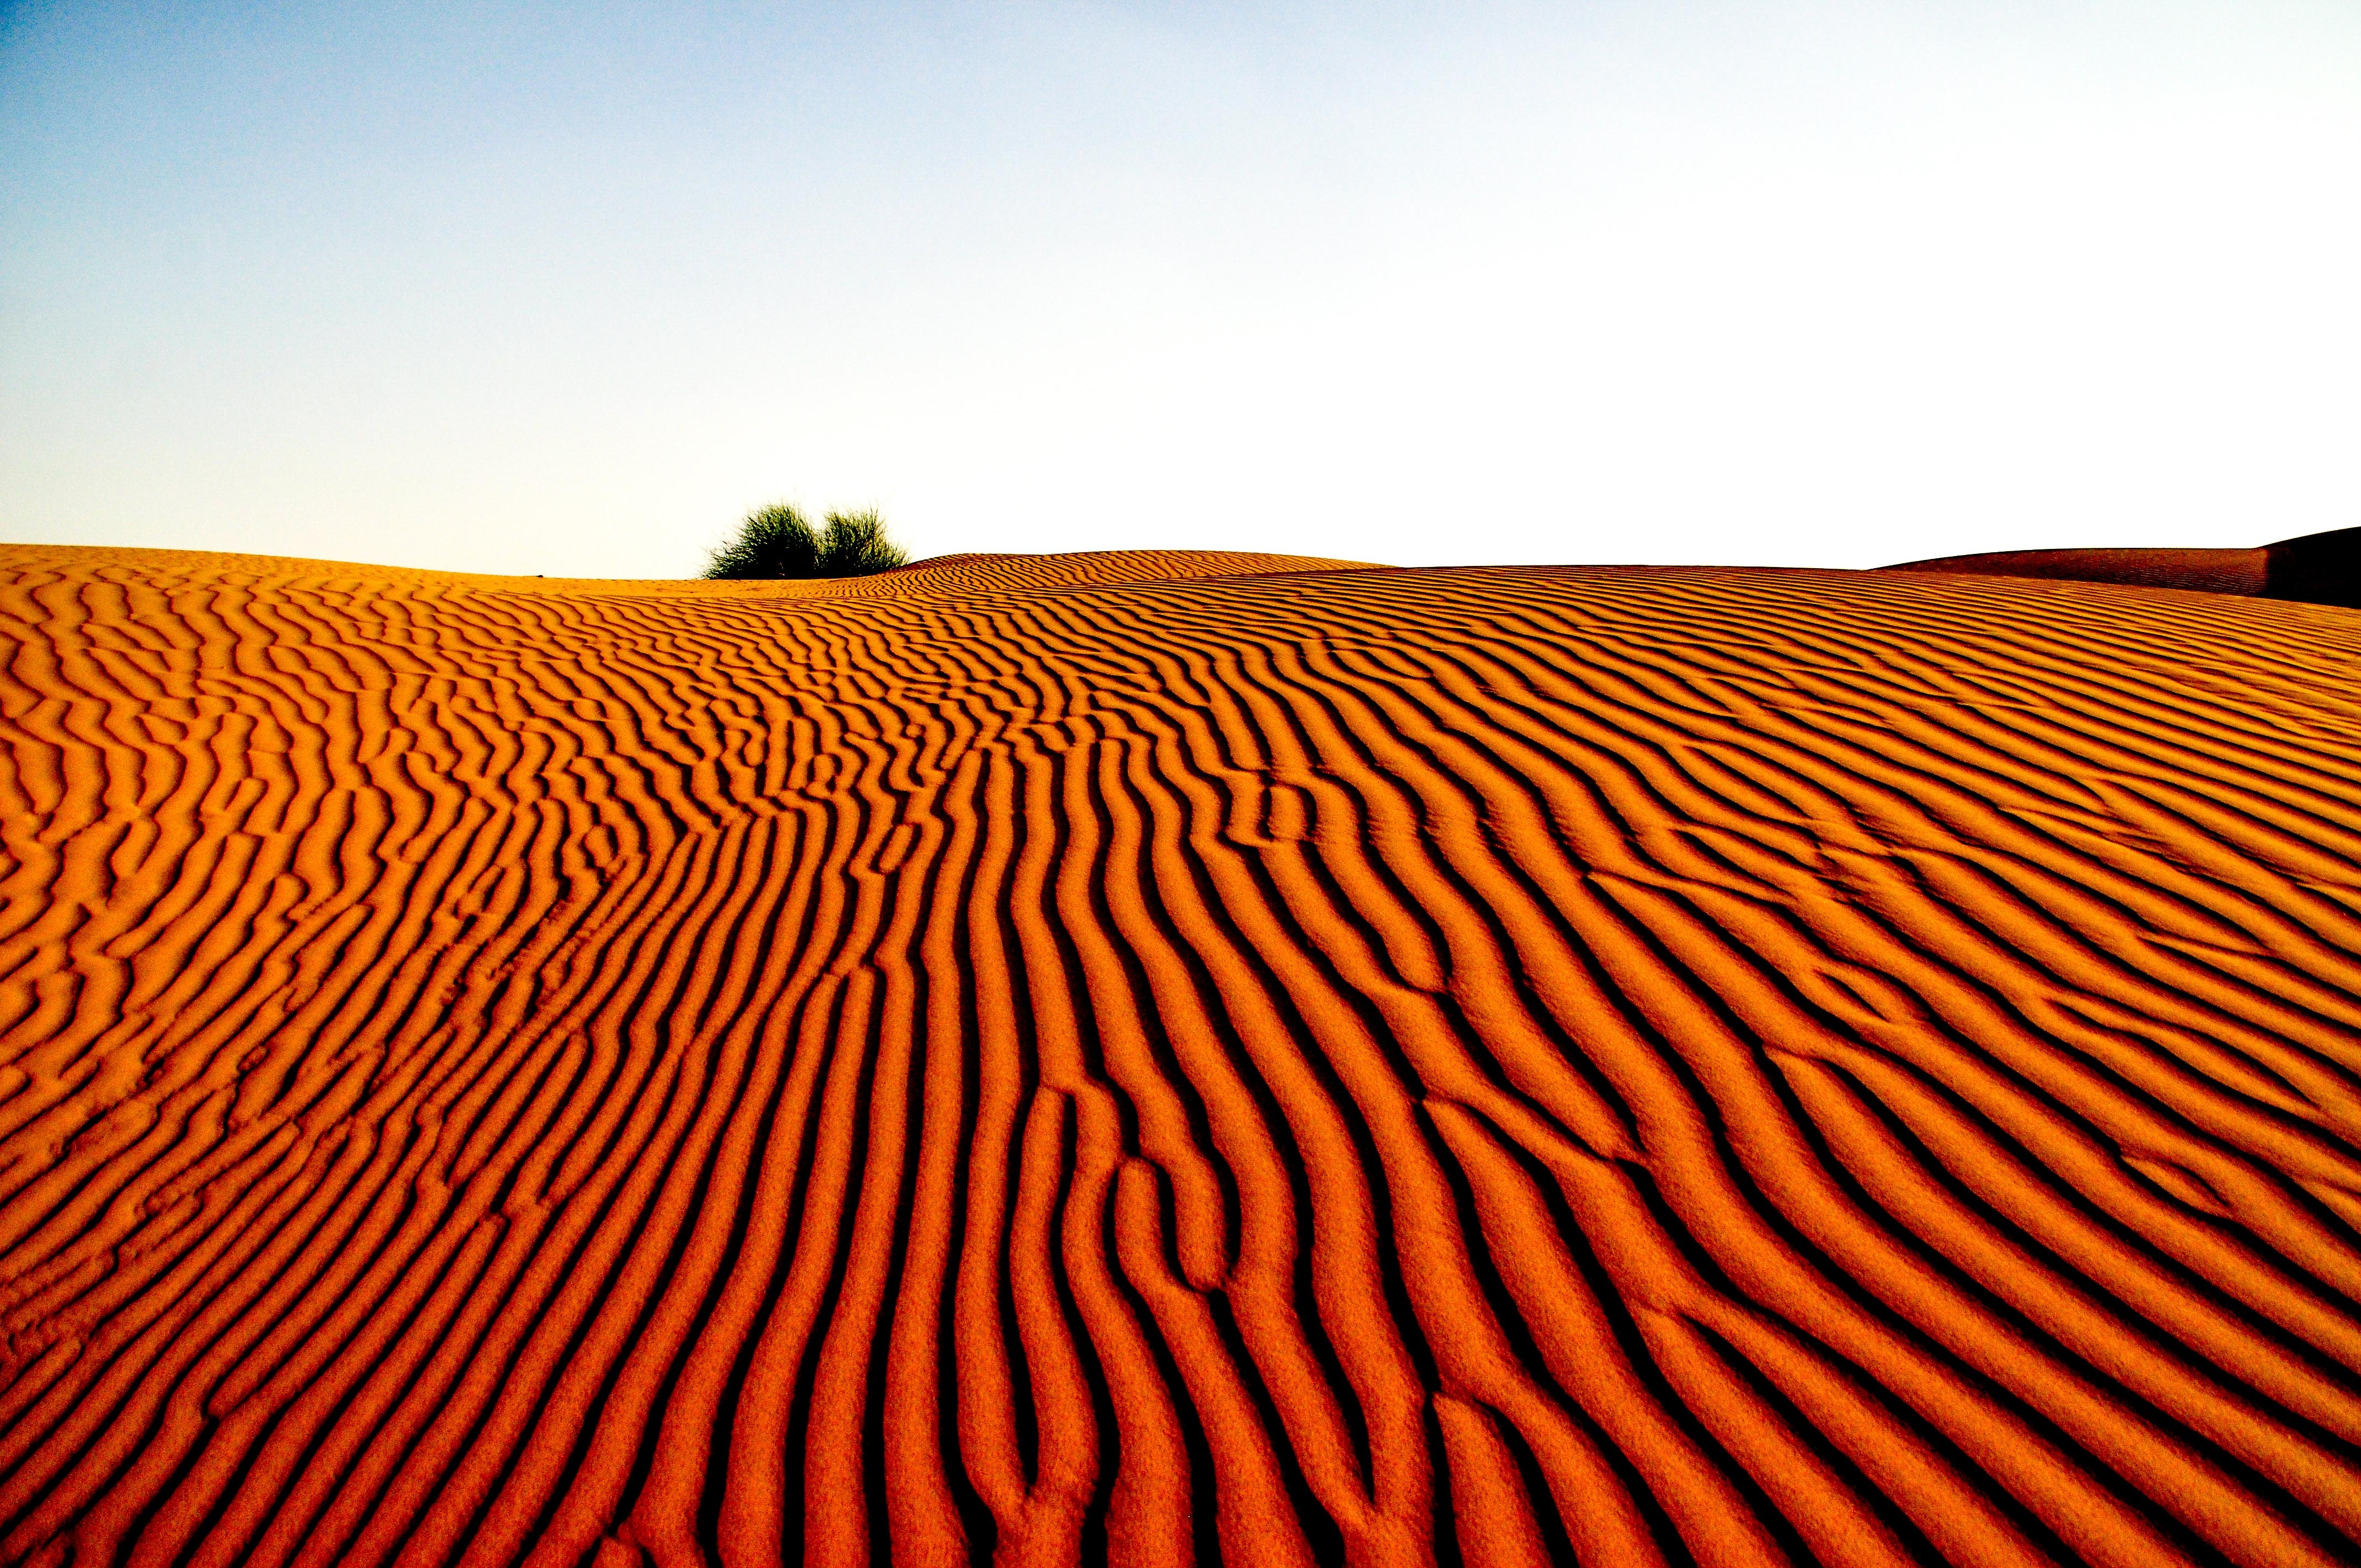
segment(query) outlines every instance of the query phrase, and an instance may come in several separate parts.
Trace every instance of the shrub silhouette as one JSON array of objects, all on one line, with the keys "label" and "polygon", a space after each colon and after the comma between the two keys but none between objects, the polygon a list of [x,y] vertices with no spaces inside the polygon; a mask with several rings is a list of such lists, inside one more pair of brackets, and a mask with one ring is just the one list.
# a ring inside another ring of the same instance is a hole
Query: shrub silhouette
[{"label": "shrub silhouette", "polygon": [[870,575],[908,564],[908,553],[891,540],[876,509],[826,513],[823,530],[816,530],[796,507],[778,502],[750,512],[736,536],[713,552],[703,576],[709,579],[802,579]]}]

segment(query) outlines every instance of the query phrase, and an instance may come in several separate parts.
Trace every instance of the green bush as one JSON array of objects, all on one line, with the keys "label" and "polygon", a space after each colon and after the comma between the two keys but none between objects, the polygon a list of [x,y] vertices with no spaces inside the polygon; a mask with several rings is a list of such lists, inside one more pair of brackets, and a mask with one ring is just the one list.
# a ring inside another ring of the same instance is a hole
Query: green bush
[{"label": "green bush", "polygon": [[908,553],[891,539],[877,510],[827,513],[822,530],[816,530],[795,506],[779,503],[758,509],[746,517],[737,536],[713,552],[703,576],[709,579],[802,579],[870,575],[909,564]]}]

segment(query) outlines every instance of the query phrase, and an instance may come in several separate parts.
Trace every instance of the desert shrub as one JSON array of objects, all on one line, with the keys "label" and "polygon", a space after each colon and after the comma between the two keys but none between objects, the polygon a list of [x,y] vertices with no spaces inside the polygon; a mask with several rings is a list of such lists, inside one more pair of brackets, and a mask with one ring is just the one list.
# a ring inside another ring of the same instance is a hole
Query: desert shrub
[{"label": "desert shrub", "polygon": [[737,535],[712,552],[703,576],[709,579],[755,579],[804,578],[818,576],[820,549],[819,537],[801,512],[792,505],[781,503],[759,508],[746,516]]},{"label": "desert shrub", "polygon": [[891,540],[877,510],[827,513],[822,530],[815,530],[807,519],[793,505],[778,503],[758,509],[747,515],[737,535],[712,553],[703,576],[709,579],[774,579],[835,577],[867,575],[908,564],[908,553]]},{"label": "desert shrub", "polygon": [[909,554],[889,537],[880,513],[874,508],[851,512],[831,511],[827,515],[820,546],[819,576],[844,576],[870,575],[909,564]]}]

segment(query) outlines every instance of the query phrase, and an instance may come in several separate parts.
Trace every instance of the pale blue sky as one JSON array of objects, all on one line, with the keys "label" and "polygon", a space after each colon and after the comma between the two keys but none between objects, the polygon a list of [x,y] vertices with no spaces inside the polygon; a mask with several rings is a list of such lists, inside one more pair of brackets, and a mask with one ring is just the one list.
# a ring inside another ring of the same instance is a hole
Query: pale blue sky
[{"label": "pale blue sky", "polygon": [[0,538],[239,550],[548,575],[685,576],[747,507],[774,498],[881,506],[918,553],[1187,545],[1289,550],[1402,562],[1643,561],[1840,565],[2052,543],[2245,543],[2361,521],[2361,7],[2326,0],[1663,1],[1543,5],[173,5],[61,3],[0,8]]}]

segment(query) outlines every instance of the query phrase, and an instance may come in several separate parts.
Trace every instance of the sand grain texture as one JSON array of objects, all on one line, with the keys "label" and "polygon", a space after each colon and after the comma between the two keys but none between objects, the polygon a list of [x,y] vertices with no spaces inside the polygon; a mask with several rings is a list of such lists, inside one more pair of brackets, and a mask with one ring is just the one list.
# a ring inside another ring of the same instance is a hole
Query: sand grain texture
[{"label": "sand grain texture", "polygon": [[0,1562],[135,1563],[2337,1563],[2361,1544],[2361,614],[2257,599],[1939,575],[1629,569],[1386,570],[1253,555],[963,557],[843,585],[568,584],[165,553],[9,547],[0,578]]}]

